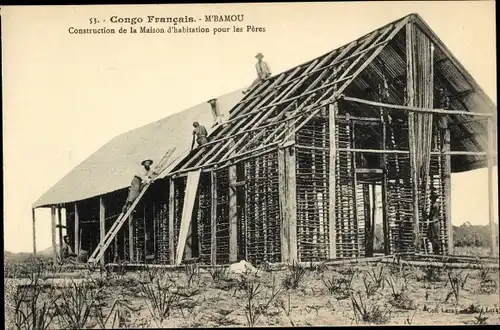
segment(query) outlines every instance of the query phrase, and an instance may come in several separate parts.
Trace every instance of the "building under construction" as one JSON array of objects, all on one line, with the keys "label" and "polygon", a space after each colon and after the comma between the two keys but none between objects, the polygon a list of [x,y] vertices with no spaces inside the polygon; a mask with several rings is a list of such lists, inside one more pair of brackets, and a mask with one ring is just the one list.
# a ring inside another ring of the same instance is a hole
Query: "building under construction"
[{"label": "building under construction", "polygon": [[[52,207],[53,246],[56,242],[56,220],[63,222],[76,250],[94,251],[107,237],[113,241],[99,259],[103,263],[121,262],[175,264],[191,259],[206,264],[226,264],[245,259],[256,265],[265,262],[321,261],[374,255],[375,225],[383,226],[383,254],[427,251],[426,234],[431,192],[438,196],[440,238],[444,254],[452,254],[450,174],[485,167],[489,168],[490,219],[493,219],[492,168],[496,158],[496,107],[453,55],[418,15],[412,14],[389,24],[326,54],[263,81],[246,94],[237,91],[115,138],[72,171],[36,202],[33,207]],[[165,169],[144,194],[122,226],[112,227],[121,211],[134,170],[143,159],[159,160],[168,150],[173,151]],[[193,121],[211,124],[211,105],[228,114],[224,125],[215,126],[206,145],[189,151],[190,135],[186,135]],[[380,215],[376,211],[376,205],[382,205]]]}]

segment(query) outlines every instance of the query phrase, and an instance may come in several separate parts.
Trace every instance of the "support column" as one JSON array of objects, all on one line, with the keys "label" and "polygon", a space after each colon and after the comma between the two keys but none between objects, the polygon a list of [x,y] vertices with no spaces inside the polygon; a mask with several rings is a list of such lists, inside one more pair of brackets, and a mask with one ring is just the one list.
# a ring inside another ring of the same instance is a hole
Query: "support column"
[{"label": "support column", "polygon": [[229,166],[229,237],[229,262],[236,262],[237,260],[238,243],[237,238],[237,200],[236,189],[235,185],[237,181],[236,165]]},{"label": "support column", "polygon": [[74,237],[75,235],[74,244],[74,250],[77,255],[80,253],[80,225],[79,214],[77,204],[75,201],[74,206],[74,222],[75,220],[74,227]]},{"label": "support column", "polygon": [[[382,206],[383,237],[384,239],[384,255],[390,255],[389,228],[387,212],[387,154],[383,153],[381,157],[381,167],[383,171],[382,184],[381,188]],[[385,150],[387,143],[387,134],[386,117],[382,108],[381,110],[382,132],[381,150]]]},{"label": "support column", "polygon": [[216,247],[217,238],[216,234],[217,230],[217,194],[216,175],[214,169],[211,172],[211,265],[216,265],[216,257],[217,245]]},{"label": "support column", "polygon": [[338,103],[336,102],[329,105],[329,169],[329,215],[329,258],[334,260],[337,256],[336,245],[336,160],[337,154],[336,147],[336,124],[335,120],[338,112]]},{"label": "support column", "polygon": [[51,209],[51,230],[53,257],[53,263],[56,264],[57,264],[57,256],[56,237],[56,213],[55,206],[52,206]]},{"label": "support column", "polygon": [[[418,251],[419,241],[419,225],[418,176],[417,176],[415,144],[417,141],[415,140],[414,113],[409,111],[408,118],[408,127],[410,151],[410,167],[412,187],[413,211],[413,247],[416,253]],[[407,94],[408,106],[412,107],[416,106],[415,97],[415,77],[414,72],[415,68],[413,60],[413,56],[415,49],[413,43],[413,35],[415,26],[413,22],[408,22],[406,25],[406,53],[407,75]]]},{"label": "support column", "polygon": [[35,257],[37,253],[36,248],[36,227],[35,214],[35,210],[36,209],[32,208],[32,225],[33,243],[33,253]]},{"label": "support column", "polygon": [[298,250],[297,239],[297,209],[296,186],[296,152],[294,147],[288,147],[285,151],[285,163],[287,186],[287,211],[289,230],[289,262],[298,262],[298,255],[297,248]]},{"label": "support column", "polygon": [[129,253],[129,257],[130,261],[134,261],[134,235],[133,216],[133,212],[131,212],[128,218],[128,229]]},{"label": "support column", "polygon": [[494,199],[493,163],[494,163],[494,124],[493,118],[489,117],[488,119],[488,123],[487,127],[488,131],[487,147],[488,145],[487,155],[488,177],[488,194],[489,216],[490,227],[492,244],[491,245],[491,253],[493,257],[498,256],[497,243],[498,243],[497,230],[497,226],[495,225],[494,216],[495,212],[494,207],[495,200]]},{"label": "support column", "polygon": [[448,125],[448,117],[442,115],[439,121],[439,126],[442,131],[442,157],[444,158],[443,167],[443,173],[442,173],[444,192],[443,200],[445,219],[447,231],[447,238],[448,246],[447,248],[449,256],[453,254],[454,247],[453,236],[453,228],[451,218],[451,155],[449,154],[450,148],[450,131]]},{"label": "support column", "polygon": [[168,208],[169,216],[168,214],[169,242],[169,252],[171,266],[175,264],[175,255],[176,251],[175,246],[175,235],[174,231],[175,211],[175,186],[174,179],[170,177],[169,182],[169,199],[168,204],[169,202]]},{"label": "support column", "polygon": [[61,206],[57,206],[57,218],[58,232],[59,256],[61,261],[62,259],[62,248],[61,248],[63,244],[62,224],[62,217]]},{"label": "support column", "polygon": [[281,261],[285,263],[289,262],[290,253],[289,246],[289,222],[287,202],[287,181],[285,165],[285,151],[282,149],[278,149],[278,176],[279,198],[279,203],[281,218],[280,230],[281,242]]},{"label": "support column", "polygon": [[[99,214],[100,234],[100,241],[101,247],[104,242],[105,234],[105,207],[102,195],[99,199],[100,206],[99,209]],[[105,257],[106,253],[104,253],[101,258],[100,261],[101,265],[105,265]]]}]

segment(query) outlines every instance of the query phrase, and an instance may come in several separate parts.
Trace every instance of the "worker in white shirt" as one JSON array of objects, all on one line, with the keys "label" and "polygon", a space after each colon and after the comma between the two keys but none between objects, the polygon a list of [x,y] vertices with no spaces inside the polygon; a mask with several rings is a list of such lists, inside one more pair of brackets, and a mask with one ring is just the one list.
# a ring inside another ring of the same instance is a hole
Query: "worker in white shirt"
[{"label": "worker in white shirt", "polygon": [[130,206],[138,196],[141,190],[144,185],[151,181],[151,176],[155,174],[151,169],[151,165],[153,164],[153,160],[147,159],[149,160],[144,160],[141,164],[144,168],[137,172],[132,179],[128,197],[122,211],[125,213]]},{"label": "worker in white shirt", "polygon": [[244,91],[243,94],[247,93],[255,87],[259,82],[264,80],[271,76],[271,71],[269,66],[267,62],[263,61],[264,57],[262,53],[259,53],[254,57],[258,60],[256,64],[257,77],[247,90]]}]

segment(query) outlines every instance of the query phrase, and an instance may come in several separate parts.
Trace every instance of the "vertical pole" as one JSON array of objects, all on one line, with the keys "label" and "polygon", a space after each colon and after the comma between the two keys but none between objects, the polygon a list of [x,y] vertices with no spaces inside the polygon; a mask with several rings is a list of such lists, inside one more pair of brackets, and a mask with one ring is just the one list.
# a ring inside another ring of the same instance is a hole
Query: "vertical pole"
[{"label": "vertical pole", "polygon": [[36,227],[35,214],[35,210],[36,209],[32,208],[32,225],[33,243],[33,253],[35,257],[37,253],[36,248]]},{"label": "vertical pole", "polygon": [[448,125],[448,118],[445,116],[441,116],[439,122],[439,126],[442,131],[442,157],[444,157],[442,179],[443,177],[444,195],[444,213],[447,231],[446,235],[447,237],[448,246],[447,250],[449,255],[453,254],[454,245],[453,238],[453,228],[451,218],[451,155],[449,154],[450,148],[450,131]]},{"label": "vertical pole", "polygon": [[51,209],[51,232],[53,255],[53,263],[56,264],[57,264],[57,256],[56,237],[56,213],[55,206],[52,206]]},{"label": "vertical pole", "polygon": [[[102,195],[99,199],[99,214],[100,234],[100,241],[101,247],[104,242],[105,234],[105,208],[104,203]],[[105,265],[105,252],[101,257],[100,261],[101,265]]]},{"label": "vertical pole", "polygon": [[[382,202],[382,215],[383,227],[384,249],[384,255],[390,255],[389,229],[387,211],[387,195],[386,197],[387,189],[387,154],[383,153],[381,157],[381,167],[383,171],[381,192]],[[387,139],[387,130],[386,117],[382,108],[381,111],[382,133],[381,149],[384,150],[386,149]],[[376,207],[376,205],[373,206]]]},{"label": "vertical pole", "polygon": [[337,256],[336,245],[336,159],[337,155],[336,146],[336,124],[335,120],[338,112],[338,103],[336,102],[329,105],[329,168],[328,172],[329,178],[329,208],[328,206],[329,214],[329,258],[334,260]]},{"label": "vertical pole", "polygon": [[[416,141],[415,136],[414,113],[410,112],[408,115],[408,127],[409,135],[411,174],[413,205],[413,243],[415,251],[418,251],[419,241],[419,219],[418,186],[418,180],[416,164],[416,151],[415,144],[419,141]],[[413,58],[414,48],[413,41],[414,23],[410,21],[406,25],[406,53],[407,75],[407,88],[408,106],[415,106],[415,82]]]},{"label": "vertical pole", "polygon": [[169,252],[171,266],[175,264],[175,235],[174,231],[175,211],[175,183],[173,178],[169,178],[169,204],[168,208],[169,214],[168,218],[169,238]]},{"label": "vertical pole", "polygon": [[128,218],[128,229],[129,253],[129,257],[130,261],[134,261],[134,234],[133,217],[133,213],[130,213],[129,217]]},{"label": "vertical pole", "polygon": [[75,220],[74,229],[74,237],[75,235],[74,243],[74,248],[75,254],[79,254],[80,252],[80,225],[78,209],[76,201],[74,204],[74,222]]},{"label": "vertical pole", "polygon": [[487,153],[488,179],[488,197],[489,213],[489,217],[491,236],[491,253],[494,258],[498,255],[497,245],[498,241],[497,234],[497,226],[495,226],[494,217],[495,212],[494,209],[493,172],[494,142],[494,125],[493,118],[489,117],[487,125],[488,132],[487,147],[488,148]]},{"label": "vertical pole", "polygon": [[287,211],[287,181],[285,165],[285,151],[282,149],[278,149],[278,173],[279,201],[281,220],[280,230],[281,242],[281,258],[283,263],[289,262],[290,251],[289,250],[289,219]]},{"label": "vertical pole", "polygon": [[297,239],[297,209],[296,186],[296,152],[294,147],[289,147],[285,152],[285,163],[287,183],[287,214],[289,218],[288,222],[289,226],[289,252],[290,250],[289,260],[292,262],[298,262]]},{"label": "vertical pole", "polygon": [[61,248],[63,244],[62,225],[62,217],[61,206],[57,206],[57,216],[58,232],[57,230],[58,236],[59,252],[60,256],[60,260],[62,260],[62,248]]},{"label": "vertical pole", "polygon": [[237,236],[237,200],[236,189],[235,185],[237,180],[236,169],[236,165],[229,166],[229,226],[230,224],[229,231],[229,247],[230,257],[229,262],[237,262],[237,251],[238,247]]},{"label": "vertical pole", "polygon": [[217,194],[216,175],[214,169],[211,172],[211,264],[215,266],[217,262],[216,259],[217,245],[216,247],[217,238],[216,234],[217,230]]}]

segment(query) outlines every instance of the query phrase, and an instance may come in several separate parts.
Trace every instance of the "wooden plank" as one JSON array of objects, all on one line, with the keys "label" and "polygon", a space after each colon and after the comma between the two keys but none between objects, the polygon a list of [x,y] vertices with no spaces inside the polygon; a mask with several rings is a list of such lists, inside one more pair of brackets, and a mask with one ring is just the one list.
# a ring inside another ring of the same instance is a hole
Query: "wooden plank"
[{"label": "wooden plank", "polygon": [[289,252],[290,250],[289,259],[290,262],[298,262],[297,243],[297,208],[296,185],[296,153],[294,147],[288,147],[285,152],[285,164],[287,184],[287,210],[289,230]]},{"label": "wooden plank", "polygon": [[498,240],[497,231],[498,227],[495,223],[494,219],[495,213],[495,209],[494,188],[493,184],[498,181],[493,179],[494,149],[494,123],[491,117],[488,121],[487,126],[488,131],[487,133],[488,137],[487,142],[487,150],[488,154],[487,158],[488,172],[488,201],[489,219],[491,235],[492,244],[491,245],[491,255],[494,257],[498,256],[498,252],[497,248]]},{"label": "wooden plank", "polygon": [[[102,195],[99,199],[99,214],[100,234],[100,241],[101,247],[104,242],[105,234],[105,207]],[[105,254],[103,254],[99,262],[103,265],[105,264]]]},{"label": "wooden plank", "polygon": [[211,171],[211,264],[216,266],[217,237],[216,232],[217,234],[217,195],[216,176],[215,171]]},{"label": "wooden plank", "polygon": [[237,200],[236,189],[232,186],[237,182],[236,166],[234,165],[229,167],[229,198],[229,262],[237,262],[238,246],[238,241],[237,230],[238,226],[237,209]]},{"label": "wooden plank", "polygon": [[76,254],[80,254],[80,224],[79,213],[77,203],[76,201],[74,204],[74,234],[75,238],[74,241],[74,250]]},{"label": "wooden plank", "polygon": [[281,239],[281,262],[288,262],[290,254],[289,247],[289,219],[287,211],[287,181],[285,165],[285,151],[282,149],[278,149],[278,177],[279,199],[279,203],[281,219],[280,233]]},{"label": "wooden plank", "polygon": [[168,217],[169,247],[169,252],[171,266],[175,264],[175,234],[174,230],[175,214],[175,182],[173,178],[169,178],[169,198],[168,202],[169,204],[168,209],[169,213]]},{"label": "wooden plank", "polygon": [[329,106],[329,173],[329,243],[329,258],[334,260],[337,256],[336,243],[336,160],[337,154],[336,131],[336,117],[338,113],[338,103],[334,103]]},{"label": "wooden plank", "polygon": [[37,253],[36,248],[36,225],[35,210],[36,209],[32,208],[32,226],[33,244],[33,253],[35,257]]},{"label": "wooden plank", "polygon": [[183,257],[187,239],[188,237],[190,227],[191,229],[192,216],[197,193],[199,180],[201,172],[200,170],[189,173],[187,179],[186,188],[183,206],[182,214],[181,223],[176,253],[176,259],[175,261],[176,265],[180,265]]},{"label": "wooden plank", "polygon": [[55,206],[52,206],[51,209],[51,231],[52,245],[52,249],[53,261],[54,265],[57,264],[57,255],[56,236],[56,213]]}]

